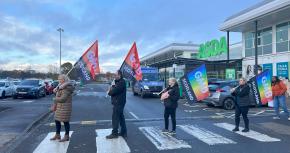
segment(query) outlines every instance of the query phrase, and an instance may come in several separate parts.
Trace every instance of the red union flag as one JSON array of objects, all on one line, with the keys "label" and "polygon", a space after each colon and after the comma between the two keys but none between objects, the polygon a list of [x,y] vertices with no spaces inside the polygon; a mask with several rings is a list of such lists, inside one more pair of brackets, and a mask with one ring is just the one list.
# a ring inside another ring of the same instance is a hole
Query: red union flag
[{"label": "red union flag", "polygon": [[94,80],[95,80],[95,75],[100,73],[99,63],[98,56],[98,41],[95,41],[90,48],[86,50],[86,51],[80,58],[76,64],[79,69],[81,72],[83,80],[87,81]]},{"label": "red union flag", "polygon": [[131,80],[142,80],[142,74],[140,64],[140,62],[136,45],[135,41],[134,43],[126,57],[120,69],[122,71],[125,78]]}]

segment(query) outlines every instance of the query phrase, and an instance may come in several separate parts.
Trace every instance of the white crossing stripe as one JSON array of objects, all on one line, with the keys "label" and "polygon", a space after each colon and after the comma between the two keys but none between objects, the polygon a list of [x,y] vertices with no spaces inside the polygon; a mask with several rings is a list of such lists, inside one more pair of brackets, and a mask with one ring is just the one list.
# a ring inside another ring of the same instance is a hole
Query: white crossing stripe
[{"label": "white crossing stripe", "polygon": [[25,100],[27,101],[23,101],[23,103],[31,103],[35,101],[33,100]]},{"label": "white crossing stripe", "polygon": [[179,127],[186,132],[191,135],[208,144],[209,145],[226,144],[235,144],[237,143],[233,141],[220,135],[207,130],[203,128],[201,128],[195,125],[180,125],[177,127]]},{"label": "white crossing stripe", "polygon": [[[239,131],[234,133],[236,133],[243,136],[259,141],[264,142],[271,142],[282,141],[279,139],[270,137],[270,136],[263,134],[260,133],[252,130],[248,131],[250,132],[243,132]],[[227,130],[230,131],[235,128],[235,125],[227,123],[216,123],[215,125],[222,128]]]},{"label": "white crossing stripe", "polygon": [[[34,153],[66,153],[69,145],[69,141],[63,142],[55,141],[51,141],[50,138],[52,138],[55,134],[55,132],[50,132],[45,138],[38,146],[33,152]],[[71,136],[73,132],[74,131],[70,131],[70,138]],[[64,134],[64,132],[61,132],[62,137]]]},{"label": "white crossing stripe", "polygon": [[97,137],[96,138],[97,153],[129,153],[131,152],[129,147],[128,147],[127,143],[124,139],[123,137],[119,137],[115,139],[106,139],[106,136],[111,134],[112,130],[113,129],[97,129],[96,132]]},{"label": "white crossing stripe", "polygon": [[135,119],[139,120],[139,117],[132,112],[129,112]]},{"label": "white crossing stripe", "polygon": [[155,145],[157,149],[162,150],[178,149],[185,148],[191,148],[191,146],[187,143],[182,140],[179,140],[167,134],[162,134],[160,129],[156,127],[139,127],[140,131],[142,131],[145,136]]}]

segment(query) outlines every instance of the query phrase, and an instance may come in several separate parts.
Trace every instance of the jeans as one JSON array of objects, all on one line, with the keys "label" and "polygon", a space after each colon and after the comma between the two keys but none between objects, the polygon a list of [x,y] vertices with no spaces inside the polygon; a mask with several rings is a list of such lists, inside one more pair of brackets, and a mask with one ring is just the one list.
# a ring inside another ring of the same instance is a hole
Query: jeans
[{"label": "jeans", "polygon": [[113,106],[112,124],[113,128],[112,133],[114,135],[118,135],[119,124],[121,126],[121,130],[120,134],[125,135],[127,134],[126,124],[125,122],[125,118],[123,113],[124,109],[124,106]]},{"label": "jeans", "polygon": [[165,125],[165,129],[169,130],[168,129],[169,125],[169,116],[171,117],[172,123],[172,130],[175,131],[176,129],[176,108],[165,108],[164,113]]},{"label": "jeans", "polygon": [[235,110],[235,120],[236,128],[239,128],[240,119],[240,115],[244,116],[243,117],[244,122],[245,126],[245,129],[249,129],[249,120],[247,115],[249,110],[249,107],[247,106],[239,107],[241,106],[236,105]]},{"label": "jeans", "polygon": [[[56,129],[56,134],[60,134],[61,128],[61,122],[56,120],[55,119]],[[70,126],[69,122],[64,122],[65,131],[65,135],[69,135],[70,127]]]},{"label": "jeans", "polygon": [[274,99],[274,106],[275,112],[278,118],[279,116],[280,118],[279,106],[281,105],[282,108],[285,113],[286,113],[287,117],[289,117],[289,114],[286,103],[286,99],[285,95],[281,95],[283,96],[275,96]]}]

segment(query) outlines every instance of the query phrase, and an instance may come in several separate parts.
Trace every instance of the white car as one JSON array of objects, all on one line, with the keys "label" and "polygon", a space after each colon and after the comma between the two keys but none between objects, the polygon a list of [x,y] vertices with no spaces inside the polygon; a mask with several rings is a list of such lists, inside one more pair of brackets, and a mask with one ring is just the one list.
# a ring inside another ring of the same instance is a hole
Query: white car
[{"label": "white car", "polygon": [[14,83],[10,81],[4,80],[0,80],[0,96],[1,98],[5,98],[7,96],[13,96],[14,90],[15,90]]}]

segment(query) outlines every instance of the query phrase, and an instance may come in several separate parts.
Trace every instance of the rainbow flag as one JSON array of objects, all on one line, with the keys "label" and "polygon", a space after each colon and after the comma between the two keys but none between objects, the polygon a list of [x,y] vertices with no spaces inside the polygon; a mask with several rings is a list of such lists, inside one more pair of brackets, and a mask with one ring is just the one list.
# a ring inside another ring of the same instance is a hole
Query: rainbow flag
[{"label": "rainbow flag", "polygon": [[257,104],[265,104],[272,101],[273,100],[272,97],[271,79],[271,75],[269,70],[265,70],[267,71],[264,71],[258,75],[250,79],[248,83],[250,84],[251,89],[253,92],[254,100],[255,100]]},{"label": "rainbow flag", "polygon": [[208,80],[207,77],[206,68],[204,64],[199,67],[185,75],[181,78],[182,85],[185,92],[186,97],[189,102],[192,103],[203,100],[209,96]]}]

